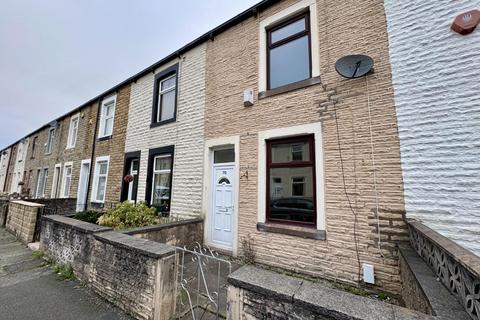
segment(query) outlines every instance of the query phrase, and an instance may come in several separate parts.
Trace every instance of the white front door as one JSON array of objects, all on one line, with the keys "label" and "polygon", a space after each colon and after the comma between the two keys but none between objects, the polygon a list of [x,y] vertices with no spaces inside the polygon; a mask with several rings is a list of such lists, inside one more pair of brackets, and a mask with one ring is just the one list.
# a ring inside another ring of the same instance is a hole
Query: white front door
[{"label": "white front door", "polygon": [[226,249],[232,249],[233,245],[234,229],[234,214],[235,210],[234,205],[235,201],[234,197],[235,189],[235,184],[234,165],[213,165],[213,170],[212,185],[213,194],[210,224],[211,236],[211,242],[213,244]]},{"label": "white front door", "polygon": [[79,212],[85,210],[86,206],[85,206],[87,199],[87,187],[89,178],[90,170],[90,161],[85,160],[83,161],[82,161],[80,173],[78,189],[77,196],[77,212]]}]

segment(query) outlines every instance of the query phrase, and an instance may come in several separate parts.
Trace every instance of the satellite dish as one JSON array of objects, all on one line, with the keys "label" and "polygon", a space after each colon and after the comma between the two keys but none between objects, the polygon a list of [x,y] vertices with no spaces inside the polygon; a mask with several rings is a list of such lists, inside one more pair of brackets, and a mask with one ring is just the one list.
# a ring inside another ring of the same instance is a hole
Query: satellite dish
[{"label": "satellite dish", "polygon": [[372,58],[366,55],[349,55],[341,58],[336,62],[335,67],[336,71],[342,76],[346,78],[358,78],[368,74],[373,71],[374,62]]}]

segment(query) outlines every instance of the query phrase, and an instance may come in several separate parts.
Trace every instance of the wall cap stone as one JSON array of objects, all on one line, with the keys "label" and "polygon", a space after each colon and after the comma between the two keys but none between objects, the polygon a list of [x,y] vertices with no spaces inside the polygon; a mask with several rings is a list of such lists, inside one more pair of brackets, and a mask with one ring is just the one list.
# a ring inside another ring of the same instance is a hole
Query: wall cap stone
[{"label": "wall cap stone", "polygon": [[160,224],[148,226],[129,229],[118,231],[118,232],[129,235],[139,234],[157,231],[181,225],[186,225],[198,223],[202,223],[204,219],[200,218],[194,218],[192,219],[187,219],[185,220],[172,222],[164,224]]},{"label": "wall cap stone", "polygon": [[401,319],[408,320],[435,319],[435,318],[418,312],[379,301],[355,295],[350,293],[327,287],[321,284],[308,281],[269,271],[251,266],[245,266],[232,273],[228,278],[228,283],[236,287],[266,295],[278,301],[282,301],[292,303],[297,306],[314,312],[322,315],[330,319],[354,320],[365,319],[379,319],[390,320]]},{"label": "wall cap stone", "polygon": [[79,231],[90,234],[99,232],[103,232],[113,230],[112,228],[98,225],[67,217],[58,215],[47,215],[42,217],[43,220],[48,221],[70,227]]},{"label": "wall cap stone", "polygon": [[480,257],[449,239],[430,228],[426,226],[422,223],[418,221],[407,219],[408,224],[415,229],[421,234],[435,244],[440,247],[444,249],[455,261],[464,267],[478,278],[480,275]]},{"label": "wall cap stone", "polygon": [[151,241],[149,240],[138,238],[118,232],[114,231],[105,232],[94,234],[94,238],[100,242],[107,243],[113,245],[122,247],[128,250],[136,251],[148,256],[155,258],[159,258],[175,254],[175,248],[169,245]]},{"label": "wall cap stone", "polygon": [[24,205],[24,206],[37,207],[44,207],[44,205],[42,204],[35,203],[22,200],[12,200],[14,201],[10,201],[10,203]]}]

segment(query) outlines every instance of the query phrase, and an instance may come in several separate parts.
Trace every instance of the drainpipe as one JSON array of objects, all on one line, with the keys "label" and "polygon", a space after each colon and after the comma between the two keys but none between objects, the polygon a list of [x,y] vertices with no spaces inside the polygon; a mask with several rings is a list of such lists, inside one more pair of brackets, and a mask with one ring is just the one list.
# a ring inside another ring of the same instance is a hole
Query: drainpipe
[{"label": "drainpipe", "polygon": [[88,203],[90,190],[90,183],[94,168],[94,158],[96,143],[96,137],[98,129],[99,119],[100,115],[102,98],[100,98],[98,102],[97,114],[96,119],[94,132],[93,137],[92,149],[90,167],[89,174],[87,180],[86,199],[83,210],[86,211],[88,207]]}]

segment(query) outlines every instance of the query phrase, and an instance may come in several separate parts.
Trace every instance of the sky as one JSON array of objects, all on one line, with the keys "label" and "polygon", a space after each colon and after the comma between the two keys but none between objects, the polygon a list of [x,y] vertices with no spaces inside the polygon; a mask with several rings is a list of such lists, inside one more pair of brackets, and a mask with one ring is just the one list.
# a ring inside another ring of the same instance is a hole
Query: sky
[{"label": "sky", "polygon": [[260,0],[155,0],[2,0],[0,15],[0,149],[16,141],[45,124],[77,107],[183,46],[189,42],[258,2]]}]

